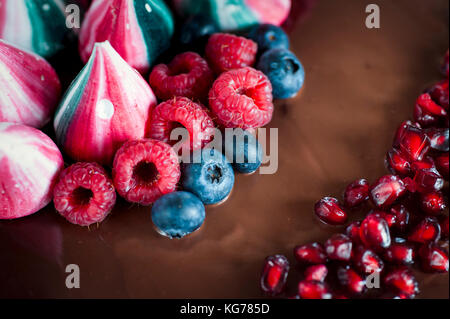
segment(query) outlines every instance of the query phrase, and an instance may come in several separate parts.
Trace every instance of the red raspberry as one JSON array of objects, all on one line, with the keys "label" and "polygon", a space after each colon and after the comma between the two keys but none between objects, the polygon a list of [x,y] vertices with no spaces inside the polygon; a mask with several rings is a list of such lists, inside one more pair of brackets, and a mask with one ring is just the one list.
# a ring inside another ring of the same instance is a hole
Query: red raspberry
[{"label": "red raspberry", "polygon": [[209,93],[209,101],[210,107],[217,117],[218,123],[229,128],[239,127],[245,129],[261,127],[270,122],[274,110],[272,94],[272,87],[267,77],[261,72],[249,67],[233,70],[223,73],[214,83]]},{"label": "red raspberry", "polygon": [[166,100],[178,96],[183,96],[192,99],[202,100],[206,98],[210,87],[214,79],[214,75],[207,62],[199,54],[192,52],[186,52],[176,56],[169,65],[161,64],[155,66],[150,75],[149,82],[152,88],[159,99]]},{"label": "red raspberry", "polygon": [[80,162],[72,165],[63,171],[60,176],[59,181],[54,189],[54,203],[56,210],[70,222],[77,225],[86,226],[103,221],[107,215],[111,212],[116,200],[116,193],[112,182],[103,168],[99,165],[95,163],[84,163]]},{"label": "red raspberry", "polygon": [[170,135],[173,129],[182,126],[187,129],[190,138],[180,147],[192,150],[199,149],[208,143],[212,138],[214,134],[214,123],[208,113],[208,111],[199,104],[193,102],[189,99],[184,97],[178,97],[162,103],[157,106],[152,113],[152,118],[150,124],[150,128],[149,137],[155,139],[162,141],[169,144],[173,144],[177,141],[170,140]]},{"label": "red raspberry", "polygon": [[113,178],[114,184],[119,194],[128,201],[145,205],[150,205],[160,197],[165,194],[175,191],[178,182],[180,177],[180,168],[177,155],[171,147],[165,143],[150,139],[143,139],[125,143],[116,153],[113,165]]},{"label": "red raspberry", "polygon": [[256,55],[258,48],[257,44],[251,40],[231,34],[221,33],[215,33],[209,39],[205,51],[206,56],[212,68],[217,74],[234,69],[251,66],[255,63]]}]

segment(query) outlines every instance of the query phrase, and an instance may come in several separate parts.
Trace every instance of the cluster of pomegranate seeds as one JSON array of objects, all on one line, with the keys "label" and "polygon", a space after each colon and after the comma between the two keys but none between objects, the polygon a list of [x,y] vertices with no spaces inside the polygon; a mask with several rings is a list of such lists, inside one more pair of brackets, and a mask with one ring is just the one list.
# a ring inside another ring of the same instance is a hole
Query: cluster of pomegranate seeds
[{"label": "cluster of pomegranate seeds", "polygon": [[[314,205],[314,211],[317,218],[326,224],[338,226],[346,225],[344,234],[334,234],[323,244],[315,242],[294,247],[294,255],[301,273],[301,280],[295,285],[293,299],[339,299],[376,297],[400,299],[414,298],[419,292],[418,283],[413,273],[418,270],[431,273],[447,273],[449,268],[448,245],[449,232],[448,199],[449,159],[449,103],[448,50],[441,70],[446,77],[426,90],[417,98],[413,111],[413,120],[402,122],[395,134],[392,147],[386,154],[385,163],[390,174],[381,177],[371,184],[365,179],[358,179],[349,184],[344,191],[342,203],[335,197],[324,197]],[[287,290],[286,294],[292,293],[286,282],[288,273],[287,258],[278,255],[267,258],[261,281],[262,290],[273,296]],[[366,216],[361,220],[347,223],[355,209],[366,211]],[[377,273],[380,286],[368,285]],[[275,259],[284,261],[276,263]]]}]

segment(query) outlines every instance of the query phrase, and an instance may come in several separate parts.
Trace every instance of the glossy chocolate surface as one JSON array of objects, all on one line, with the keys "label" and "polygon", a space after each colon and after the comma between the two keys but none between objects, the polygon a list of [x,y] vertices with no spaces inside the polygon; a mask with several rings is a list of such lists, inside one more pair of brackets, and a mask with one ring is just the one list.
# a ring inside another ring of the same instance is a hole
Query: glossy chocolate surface
[{"label": "glossy chocolate surface", "polygon": [[[323,196],[340,196],[348,183],[362,177],[372,181],[386,173],[383,158],[391,143],[395,129],[403,120],[411,118],[415,99],[426,86],[440,78],[438,71],[441,58],[448,47],[448,0],[419,1],[378,1],[381,11],[381,29],[367,29],[364,24],[367,1],[352,0],[348,1],[319,1],[309,15],[293,24],[291,35],[292,48],[305,66],[306,80],[301,94],[293,99],[276,102],[275,116],[269,126],[279,129],[279,168],[275,175],[238,175],[232,196],[222,205],[207,209],[206,222],[198,232],[182,240],[170,240],[157,234],[152,225],[149,207],[138,207],[120,201],[110,216],[98,227],[84,228],[70,224],[56,213],[52,205],[37,214],[14,221],[0,221],[0,297],[53,297],[222,298],[245,298],[262,297],[259,287],[259,278],[264,259],[268,254],[283,253],[294,264],[292,250],[295,245],[317,240],[324,242],[331,234],[344,229],[325,226],[316,220],[313,213],[313,204]],[[421,291],[418,298],[449,298],[449,276],[417,273]],[[68,290],[65,285],[67,264],[79,264],[81,273],[81,288]],[[295,287],[295,267],[291,267],[290,288]],[[362,216],[356,213],[351,215],[351,221]]]}]

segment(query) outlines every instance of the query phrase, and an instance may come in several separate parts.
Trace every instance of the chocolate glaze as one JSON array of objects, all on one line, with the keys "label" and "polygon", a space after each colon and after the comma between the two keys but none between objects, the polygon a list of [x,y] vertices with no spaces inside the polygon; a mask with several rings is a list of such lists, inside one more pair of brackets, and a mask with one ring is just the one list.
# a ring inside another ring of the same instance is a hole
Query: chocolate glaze
[{"label": "chocolate glaze", "polygon": [[[157,234],[152,227],[149,208],[130,205],[121,200],[110,216],[98,227],[84,228],[70,224],[57,214],[52,205],[37,214],[17,220],[0,222],[0,297],[43,297],[234,298],[262,297],[258,284],[263,261],[268,254],[284,253],[294,265],[292,250],[295,245],[317,240],[322,241],[342,228],[326,227],[313,217],[313,203],[325,195],[339,196],[349,181],[362,177],[372,181],[385,173],[383,158],[391,143],[394,131],[400,122],[411,117],[415,98],[422,89],[439,78],[438,69],[441,57],[448,47],[448,0],[422,1],[418,0],[378,1],[381,11],[381,29],[366,29],[364,24],[367,1],[319,1],[307,19],[290,25],[292,48],[304,64],[306,71],[305,86],[300,96],[290,100],[277,101],[274,118],[269,126],[279,128],[279,167],[276,175],[238,175],[232,197],[222,205],[207,209],[206,222],[199,231],[182,240],[170,240]],[[429,275],[418,272],[422,298],[449,298],[449,275]],[[66,264],[79,264],[81,272],[81,288],[69,290],[65,286]],[[295,289],[295,266],[292,266],[289,283],[291,291]],[[361,213],[355,212],[351,219],[359,218]]]}]

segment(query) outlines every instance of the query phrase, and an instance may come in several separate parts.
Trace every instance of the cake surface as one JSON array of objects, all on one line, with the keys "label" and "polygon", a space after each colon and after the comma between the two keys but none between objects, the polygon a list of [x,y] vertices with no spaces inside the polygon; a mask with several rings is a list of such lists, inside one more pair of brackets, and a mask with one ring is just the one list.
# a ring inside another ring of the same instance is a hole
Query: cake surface
[{"label": "cake surface", "polygon": [[[314,203],[325,195],[338,196],[348,183],[358,178],[365,178],[371,181],[386,173],[382,159],[390,146],[396,128],[406,118],[410,118],[415,99],[423,89],[440,78],[438,71],[440,61],[448,46],[448,1],[379,1],[381,12],[381,29],[366,29],[364,22],[366,1],[353,0],[344,2],[319,1],[306,19],[298,19],[290,32],[291,46],[306,69],[305,85],[300,95],[293,99],[276,101],[274,116],[268,127],[279,129],[278,173],[271,175],[237,175],[235,187],[229,200],[217,207],[207,207],[207,219],[200,231],[182,240],[168,240],[153,230],[149,207],[132,206],[121,199],[111,214],[100,226],[87,229],[71,225],[58,215],[51,204],[39,213],[22,219],[0,223],[0,249],[4,261],[0,267],[0,297],[25,297],[204,298],[249,298],[262,297],[258,284],[264,258],[275,253],[285,254],[293,264],[292,248],[298,244],[324,240],[341,229],[322,225],[313,216]],[[432,275],[416,272],[421,291],[417,298],[449,298],[449,274]],[[78,264],[81,274],[81,288],[68,290],[65,286],[67,264]],[[356,212],[350,219],[363,217]]]}]

